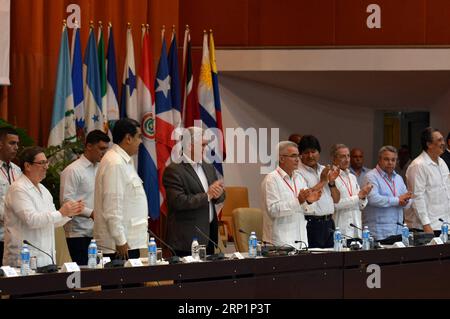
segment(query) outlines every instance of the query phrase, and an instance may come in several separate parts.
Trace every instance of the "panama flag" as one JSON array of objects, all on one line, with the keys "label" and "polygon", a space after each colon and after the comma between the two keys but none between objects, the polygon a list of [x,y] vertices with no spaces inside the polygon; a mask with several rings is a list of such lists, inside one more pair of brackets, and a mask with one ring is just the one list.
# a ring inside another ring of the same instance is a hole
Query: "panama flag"
[{"label": "panama flag", "polygon": [[106,134],[109,130],[108,126],[107,115],[107,87],[106,70],[105,49],[105,45],[103,33],[103,27],[101,22],[99,22],[98,37],[98,53],[99,67],[100,83],[102,103],[103,126],[103,130]]},{"label": "panama flag", "polygon": [[168,61],[169,73],[171,81],[170,89],[171,93],[172,105],[173,119],[173,123],[174,127],[180,127],[182,123],[181,118],[181,94],[179,72],[178,59],[176,37],[175,28],[172,32],[171,45],[169,51]]},{"label": "panama flag", "polygon": [[157,168],[155,132],[155,122],[154,81],[155,83],[154,75],[152,51],[150,36],[146,27],[143,25],[142,31],[143,35],[142,38],[141,62],[138,80],[138,108],[141,121],[142,143],[140,146],[138,156],[138,173],[144,183],[144,187],[147,197],[149,215],[151,218],[150,226],[153,231],[159,234],[159,223],[154,222],[159,220],[160,204],[160,197]]},{"label": "panama flag", "polygon": [[215,113],[215,126],[218,130],[217,142],[219,140],[218,149],[219,154],[217,154],[221,161],[214,163],[215,167],[219,174],[219,178],[223,176],[223,170],[222,163],[225,158],[225,147],[222,122],[221,104],[219,88],[218,77],[218,72],[216,63],[215,52],[215,47],[214,43],[213,34],[211,30],[210,32],[209,39],[210,57],[212,76],[212,81],[214,97]]},{"label": "panama flag", "polygon": [[189,127],[194,126],[194,121],[200,119],[200,114],[197,96],[193,90],[194,86],[194,77],[192,65],[192,57],[191,46],[190,31],[187,25],[185,32],[183,50],[183,105],[182,114],[184,127]]},{"label": "panama flag", "polygon": [[83,70],[82,53],[80,35],[80,30],[77,25],[73,30],[72,45],[72,50],[71,54],[72,60],[72,84],[74,100],[75,117],[77,137],[78,135],[81,139],[84,134],[85,121],[84,98],[83,87],[84,89],[83,80]]},{"label": "panama flag", "polygon": [[85,105],[86,113],[85,117],[86,125],[86,134],[95,129],[104,130],[103,123],[102,107],[101,88],[98,61],[98,54],[93,26],[91,26],[88,40],[88,44],[85,52],[84,61],[84,72],[86,75],[85,94]]},{"label": "panama flag", "polygon": [[107,69],[107,91],[106,89],[107,102],[106,106],[108,123],[111,130],[114,124],[120,117],[118,99],[118,90],[117,77],[116,58],[115,51],[114,38],[112,25],[110,22],[108,29],[108,47],[106,59]]},{"label": "panama flag", "polygon": [[70,56],[68,36],[66,25],[64,24],[62,32],[59,54],[58,67],[56,85],[50,133],[48,143],[49,146],[57,146],[62,144],[64,140],[74,141],[76,137],[76,133],[74,113],[74,104],[72,84]]},{"label": "panama flag", "polygon": [[126,58],[124,66],[122,85],[121,113],[121,118],[124,117],[130,118],[139,121],[138,111],[137,108],[136,73],[134,55],[134,47],[131,29],[128,25],[126,43],[127,45]]},{"label": "panama flag", "polygon": [[170,85],[171,81],[168,68],[167,51],[163,34],[162,39],[162,45],[161,54],[156,77],[155,85],[156,131],[157,162],[160,190],[162,195],[161,206],[161,213],[167,214],[167,205],[165,202],[165,191],[162,185],[162,178],[165,168],[170,162],[171,150],[174,144],[171,138],[172,132],[174,128],[173,123],[173,117]]}]

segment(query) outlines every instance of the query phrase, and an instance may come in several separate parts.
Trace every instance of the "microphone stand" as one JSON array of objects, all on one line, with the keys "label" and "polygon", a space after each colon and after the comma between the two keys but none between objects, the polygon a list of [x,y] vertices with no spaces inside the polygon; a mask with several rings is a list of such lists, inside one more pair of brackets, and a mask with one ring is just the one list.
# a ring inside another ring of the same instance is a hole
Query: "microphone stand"
[{"label": "microphone stand", "polygon": [[27,240],[23,240],[23,243],[28,245],[34,248],[48,256],[49,256],[52,262],[52,264],[41,267],[37,267],[36,273],[53,273],[58,271],[58,268],[54,261],[54,260],[53,256],[48,253],[44,251],[38,247],[32,244],[28,241]]},{"label": "microphone stand", "polygon": [[196,226],[194,226],[199,233],[216,247],[218,248],[220,252],[217,254],[209,255],[207,258],[207,260],[220,260],[225,258],[224,254],[219,246],[208,236]]},{"label": "microphone stand", "polygon": [[[114,268],[123,267],[125,263],[125,260],[120,258],[118,258],[114,257],[116,258],[110,259],[112,260],[104,265],[104,267],[102,264],[102,267],[107,268]],[[104,246],[100,245],[97,244],[97,247],[100,248],[114,251],[116,257],[117,255],[117,250]]]},{"label": "microphone stand", "polygon": [[172,254],[172,255],[169,260],[169,264],[173,264],[180,263],[180,257],[178,256],[177,255],[171,246],[169,245],[154,233],[149,229],[148,228],[148,233],[152,236],[159,240],[162,244],[168,248]]}]

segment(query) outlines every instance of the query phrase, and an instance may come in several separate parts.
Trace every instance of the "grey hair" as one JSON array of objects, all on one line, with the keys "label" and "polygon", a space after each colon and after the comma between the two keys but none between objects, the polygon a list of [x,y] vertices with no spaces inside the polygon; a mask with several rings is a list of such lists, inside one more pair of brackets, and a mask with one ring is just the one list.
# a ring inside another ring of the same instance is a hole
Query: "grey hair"
[{"label": "grey hair", "polygon": [[280,156],[288,147],[293,147],[297,149],[298,149],[298,145],[294,142],[290,141],[282,141],[278,143],[278,152]]},{"label": "grey hair", "polygon": [[349,148],[344,144],[335,144],[331,147],[330,154],[330,158],[333,159],[336,157],[337,153],[337,152],[339,149],[343,149],[345,148],[349,150]]},{"label": "grey hair", "polygon": [[387,151],[390,152],[395,153],[396,155],[398,154],[397,150],[394,146],[388,145],[384,145],[386,146],[381,147],[378,153],[378,158],[380,158],[383,153]]}]

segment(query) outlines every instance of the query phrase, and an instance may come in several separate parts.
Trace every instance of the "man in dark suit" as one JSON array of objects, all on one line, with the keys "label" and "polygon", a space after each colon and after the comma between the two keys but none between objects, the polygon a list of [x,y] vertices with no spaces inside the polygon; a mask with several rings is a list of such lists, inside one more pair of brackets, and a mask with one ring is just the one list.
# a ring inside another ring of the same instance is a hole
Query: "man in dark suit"
[{"label": "man in dark suit", "polygon": [[191,255],[191,245],[193,237],[197,237],[200,244],[207,244],[207,254],[214,254],[214,245],[197,231],[196,226],[216,243],[218,238],[218,220],[215,205],[224,201],[225,195],[222,181],[218,179],[214,166],[203,161],[203,151],[209,142],[202,137],[203,133],[202,128],[192,127],[187,129],[188,134],[183,135],[183,153],[180,163],[172,163],[165,170],[163,177],[163,184],[165,188],[168,207],[167,234],[167,241],[174,249],[178,256],[184,256]]},{"label": "man in dark suit", "polygon": [[446,145],[447,145],[446,149],[442,155],[441,154],[441,158],[445,161],[450,171],[450,150],[449,152],[450,146],[450,131],[447,136]]}]

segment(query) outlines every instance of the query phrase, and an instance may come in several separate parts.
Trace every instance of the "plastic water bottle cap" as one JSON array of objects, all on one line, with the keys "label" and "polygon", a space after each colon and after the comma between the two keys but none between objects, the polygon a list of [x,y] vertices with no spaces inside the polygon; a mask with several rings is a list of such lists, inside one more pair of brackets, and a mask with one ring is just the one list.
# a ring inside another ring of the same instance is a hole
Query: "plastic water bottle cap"
[{"label": "plastic water bottle cap", "polygon": [[154,237],[150,237],[150,241],[154,241],[155,240]]}]

